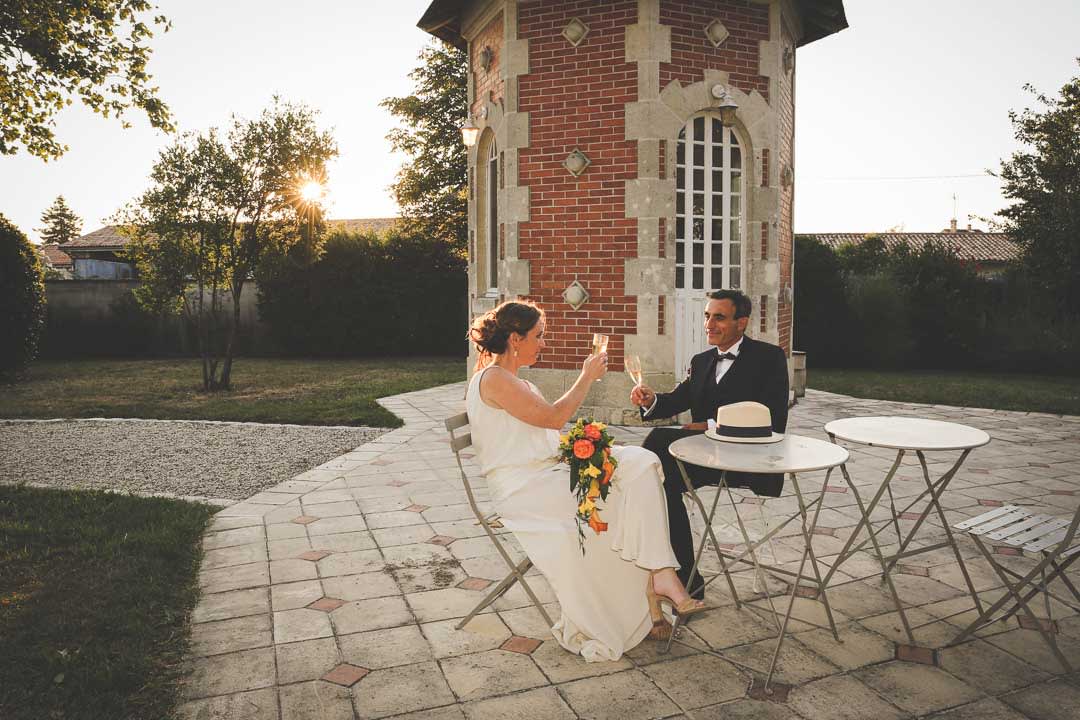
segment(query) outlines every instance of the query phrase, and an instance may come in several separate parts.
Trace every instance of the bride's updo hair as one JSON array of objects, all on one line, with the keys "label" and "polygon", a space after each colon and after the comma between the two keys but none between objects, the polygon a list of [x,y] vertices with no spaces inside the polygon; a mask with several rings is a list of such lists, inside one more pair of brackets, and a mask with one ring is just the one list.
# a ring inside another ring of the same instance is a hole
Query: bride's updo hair
[{"label": "bride's updo hair", "polygon": [[506,301],[494,309],[476,318],[473,322],[467,336],[474,344],[480,355],[478,367],[482,366],[494,355],[502,354],[508,349],[510,334],[517,333],[524,336],[533,329],[543,316],[543,311],[535,303],[525,300]]}]

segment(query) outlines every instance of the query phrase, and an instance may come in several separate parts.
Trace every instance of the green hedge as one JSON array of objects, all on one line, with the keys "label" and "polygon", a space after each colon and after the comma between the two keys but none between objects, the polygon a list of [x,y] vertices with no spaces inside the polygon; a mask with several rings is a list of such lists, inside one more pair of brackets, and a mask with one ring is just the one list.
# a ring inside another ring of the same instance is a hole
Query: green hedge
[{"label": "green hedge", "polygon": [[1016,268],[996,277],[980,277],[972,264],[958,259],[950,249],[932,243],[917,251],[902,247],[888,251],[880,239],[870,236],[857,246],[847,246],[835,252],[811,237],[795,236],[795,288],[794,349],[807,351],[810,362],[820,367],[960,369],[1062,373],[1075,374],[1080,366],[1080,319],[1055,316],[1041,297],[1037,282]]},{"label": "green hedge", "polygon": [[307,264],[291,256],[271,258],[258,274],[259,312],[277,349],[283,353],[310,356],[383,356],[413,354],[461,356],[466,355],[465,330],[467,322],[467,273],[465,261],[443,243],[392,232],[383,238],[372,234],[333,233],[326,241],[320,258]]},{"label": "green hedge", "polygon": [[36,357],[45,315],[44,275],[39,255],[24,233],[0,214],[0,382],[11,382]]}]

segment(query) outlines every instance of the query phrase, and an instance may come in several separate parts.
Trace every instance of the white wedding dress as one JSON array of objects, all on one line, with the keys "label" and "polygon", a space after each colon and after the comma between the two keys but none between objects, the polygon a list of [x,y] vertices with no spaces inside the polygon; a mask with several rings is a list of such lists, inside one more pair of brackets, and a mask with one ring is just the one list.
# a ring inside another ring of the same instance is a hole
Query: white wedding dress
[{"label": "white wedding dress", "polygon": [[666,505],[660,460],[652,452],[635,446],[616,446],[612,451],[618,463],[607,502],[597,501],[609,530],[598,535],[586,527],[584,556],[579,545],[575,513],[577,504],[569,485],[569,465],[557,462],[558,432],[526,424],[504,411],[485,404],[479,394],[481,370],[472,377],[465,399],[476,456],[487,481],[493,507],[553,589],[561,607],[561,616],[551,630],[560,645],[590,661],[617,661],[625,651],[637,645],[652,627],[645,593],[649,570],[679,566],[670,545]]}]

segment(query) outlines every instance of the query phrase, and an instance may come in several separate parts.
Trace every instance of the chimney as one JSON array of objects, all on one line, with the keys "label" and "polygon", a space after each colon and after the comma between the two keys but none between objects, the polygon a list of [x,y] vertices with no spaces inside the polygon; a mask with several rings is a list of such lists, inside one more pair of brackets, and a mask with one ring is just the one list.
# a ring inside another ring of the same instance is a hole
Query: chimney
[{"label": "chimney", "polygon": [[972,227],[970,221],[967,225],[967,231],[970,232],[972,231]]},{"label": "chimney", "polygon": [[952,233],[956,233],[957,231],[957,221],[955,217],[951,219],[950,224],[950,232]]}]

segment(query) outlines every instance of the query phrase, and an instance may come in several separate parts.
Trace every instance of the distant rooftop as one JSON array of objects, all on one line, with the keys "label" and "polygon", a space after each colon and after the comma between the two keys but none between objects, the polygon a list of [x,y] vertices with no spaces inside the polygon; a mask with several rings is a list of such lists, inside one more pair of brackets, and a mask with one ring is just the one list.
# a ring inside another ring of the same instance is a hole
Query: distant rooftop
[{"label": "distant rooftop", "polygon": [[62,251],[57,243],[49,243],[40,246],[41,251],[49,265],[54,268],[60,269],[73,267],[73,260],[69,255]]},{"label": "distant rooftop", "polygon": [[928,243],[935,242],[953,249],[959,259],[978,261],[1007,262],[1016,258],[1019,254],[1017,246],[1003,233],[989,233],[976,230],[961,230],[955,232],[923,233],[799,233],[800,236],[812,237],[835,251],[845,245],[857,245],[863,242],[869,234],[881,239],[888,250],[903,245],[918,251]]},{"label": "distant rooftop", "polygon": [[[84,235],[57,247],[68,249],[122,250],[130,240],[119,232],[119,226],[109,225]],[[388,218],[369,218],[335,219],[328,220],[328,225],[333,229],[340,229],[352,232],[371,232],[382,233],[392,227],[400,219],[395,217]]]}]

